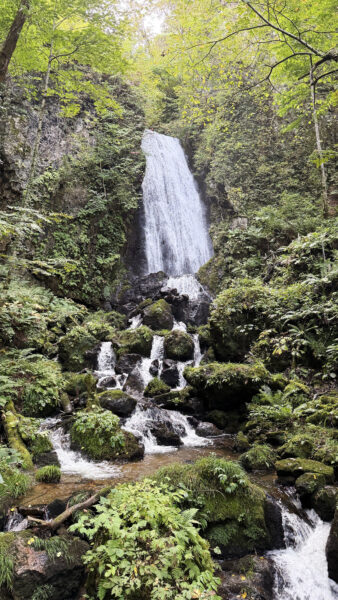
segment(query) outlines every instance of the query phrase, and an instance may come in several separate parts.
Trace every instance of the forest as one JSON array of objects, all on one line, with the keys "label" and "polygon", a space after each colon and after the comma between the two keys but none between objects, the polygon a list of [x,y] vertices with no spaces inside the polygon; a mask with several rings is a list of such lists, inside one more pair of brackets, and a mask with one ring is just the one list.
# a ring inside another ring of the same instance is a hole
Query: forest
[{"label": "forest", "polygon": [[337,10],[332,0],[0,0],[0,600],[338,600],[338,339]]}]

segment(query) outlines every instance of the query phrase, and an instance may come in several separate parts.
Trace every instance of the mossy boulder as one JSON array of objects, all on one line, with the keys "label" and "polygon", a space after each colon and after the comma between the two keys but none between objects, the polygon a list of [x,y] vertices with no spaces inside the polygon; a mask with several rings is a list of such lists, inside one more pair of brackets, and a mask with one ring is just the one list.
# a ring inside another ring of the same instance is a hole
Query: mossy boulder
[{"label": "mossy boulder", "polygon": [[[7,460],[2,459],[0,462],[0,472],[2,479],[0,483],[0,516],[8,510],[15,500],[26,493],[31,484],[31,478],[20,470],[15,464],[8,464]],[[0,450],[7,455],[12,452],[11,451],[0,446]]]},{"label": "mossy boulder", "polygon": [[270,470],[274,468],[274,462],[276,457],[274,450],[270,446],[263,444],[255,444],[254,446],[240,456],[240,463],[247,471],[258,470]]},{"label": "mossy boulder", "polygon": [[297,416],[302,417],[306,422],[330,428],[338,428],[338,392],[333,391],[327,394],[322,395],[298,407],[296,411]]},{"label": "mossy boulder", "polygon": [[296,479],[295,484],[296,489],[303,503],[308,504],[312,495],[318,490],[322,487],[324,487],[326,482],[325,475],[316,473],[305,473]]},{"label": "mossy boulder", "polygon": [[154,334],[149,327],[145,326],[146,325],[130,330],[126,330],[120,333],[113,341],[114,344],[118,349],[117,353],[119,358],[126,354],[138,354],[142,356],[149,357],[151,352],[152,345]]},{"label": "mossy boulder", "polygon": [[174,464],[160,469],[153,477],[158,481],[166,481],[173,490],[183,485],[188,494],[184,499],[185,506],[200,507],[196,517],[198,521],[199,513],[206,522],[206,528],[203,533],[209,540],[212,546],[220,546],[223,556],[241,556],[255,549],[261,551],[265,549],[280,546],[276,541],[277,537],[283,543],[281,515],[276,516],[280,533],[275,537],[275,527],[272,523],[271,514],[267,508],[267,499],[265,493],[257,486],[251,483],[242,468],[237,463],[214,457],[199,459],[195,464]]},{"label": "mossy boulder", "polygon": [[92,374],[88,372],[89,373],[65,373],[64,378],[66,383],[64,388],[66,393],[73,397],[78,397],[85,394],[90,395],[94,393],[96,386],[97,380]]},{"label": "mossy boulder", "polygon": [[72,447],[82,452],[94,460],[108,460],[125,459],[129,460],[143,457],[144,449],[134,435],[121,429],[119,418],[110,411],[96,408],[91,411],[79,411],[71,427],[70,434]]},{"label": "mossy boulder", "polygon": [[70,371],[79,371],[87,366],[92,366],[91,359],[86,358],[86,353],[95,347],[98,343],[106,340],[112,337],[114,330],[109,324],[104,321],[93,320],[82,325],[78,325],[74,327],[68,332],[60,338],[58,347],[59,353],[59,359],[66,369]]},{"label": "mossy boulder", "polygon": [[111,411],[115,414],[121,417],[128,417],[132,413],[135,408],[137,403],[136,399],[121,390],[117,389],[115,390],[108,390],[101,393],[97,395],[98,400],[101,407]]},{"label": "mossy boulder", "polygon": [[305,473],[313,473],[317,475],[322,475],[324,478],[326,483],[333,483],[334,479],[334,472],[333,467],[320,463],[320,462],[308,459],[293,458],[281,459],[275,463],[275,467],[278,476],[281,481],[294,482],[299,477]]},{"label": "mossy boulder", "polygon": [[153,330],[172,329],[173,325],[173,318],[171,306],[163,298],[151,304],[146,306],[143,311],[143,321],[144,325],[149,326]]},{"label": "mossy boulder", "polygon": [[149,382],[144,391],[144,396],[149,397],[154,397],[161,396],[161,395],[169,393],[171,389],[167,384],[160,379],[156,377]]},{"label": "mossy boulder", "polygon": [[280,456],[287,458],[287,457],[304,458],[309,458],[313,455],[314,441],[314,437],[308,434],[301,433],[293,436],[280,448]]},{"label": "mossy boulder", "polygon": [[338,503],[338,488],[335,486],[325,486],[318,490],[313,496],[311,505],[322,519],[325,521],[332,521],[337,503]]},{"label": "mossy boulder", "polygon": [[165,356],[170,359],[182,361],[186,361],[192,359],[194,355],[194,344],[192,339],[189,334],[183,331],[179,330],[174,330],[165,336],[164,343],[164,348]]},{"label": "mossy boulder", "polygon": [[253,395],[257,393],[262,385],[271,383],[271,375],[261,363],[252,365],[246,364],[224,363],[215,363],[217,362],[197,367],[186,367],[184,371],[184,376],[190,385],[194,387],[197,393],[204,398],[208,400],[209,408],[217,408],[226,410],[252,400]]}]

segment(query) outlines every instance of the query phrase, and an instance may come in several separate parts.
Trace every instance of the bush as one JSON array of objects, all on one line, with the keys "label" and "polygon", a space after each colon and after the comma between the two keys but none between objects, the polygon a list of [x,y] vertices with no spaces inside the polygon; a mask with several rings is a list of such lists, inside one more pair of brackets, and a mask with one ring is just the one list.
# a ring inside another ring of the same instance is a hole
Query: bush
[{"label": "bush", "polygon": [[112,490],[108,497],[101,500],[97,507],[97,515],[82,515],[77,524],[71,526],[71,530],[87,536],[92,541],[92,548],[85,556],[84,560],[93,574],[90,592],[95,597],[120,600],[153,600],[161,598],[168,600],[187,600],[195,598],[221,600],[214,594],[219,582],[214,575],[214,567],[208,548],[208,543],[200,537],[194,520],[195,510],[181,511],[176,504],[183,500],[184,490],[172,492],[165,483],[154,482],[146,479],[141,482],[121,485]]},{"label": "bush", "polygon": [[0,513],[7,509],[15,499],[25,494],[31,484],[31,478],[26,474],[22,473],[18,466],[20,463],[20,459],[15,451],[11,451],[4,446],[0,446]]},{"label": "bush", "polygon": [[48,465],[41,468],[36,471],[35,477],[38,482],[51,483],[58,483],[61,478],[61,472],[60,468],[54,465]]}]

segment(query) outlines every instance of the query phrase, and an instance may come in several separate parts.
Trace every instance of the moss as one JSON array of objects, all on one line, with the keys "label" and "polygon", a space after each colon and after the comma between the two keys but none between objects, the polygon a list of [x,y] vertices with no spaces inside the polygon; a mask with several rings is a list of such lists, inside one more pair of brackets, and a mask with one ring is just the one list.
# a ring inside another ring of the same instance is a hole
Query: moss
[{"label": "moss", "polygon": [[171,329],[173,325],[173,317],[171,307],[163,298],[151,304],[146,306],[143,311],[143,323],[149,327],[154,330]]},{"label": "moss", "polygon": [[193,386],[200,395],[208,399],[211,408],[215,408],[226,409],[234,405],[236,406],[250,400],[263,384],[268,384],[271,380],[271,375],[261,363],[253,365],[228,363],[212,363],[198,367],[185,367],[184,376],[188,382]]},{"label": "moss", "polygon": [[144,391],[144,396],[149,397],[154,397],[169,393],[171,388],[161,380],[159,378],[155,377],[149,382]]},{"label": "moss", "polygon": [[123,356],[121,355],[135,353],[144,356],[150,356],[154,333],[146,326],[142,326],[135,329],[124,331],[114,338],[114,342],[118,349],[118,357]]},{"label": "moss", "polygon": [[286,457],[305,458],[309,458],[312,456],[314,447],[314,439],[312,435],[303,433],[304,432],[292,436],[279,450],[281,456]]},{"label": "moss", "polygon": [[307,472],[297,478],[295,482],[295,486],[297,491],[301,498],[306,496],[310,496],[322,487],[324,487],[326,482],[325,476],[324,474],[310,473]]},{"label": "moss", "polygon": [[214,544],[221,544],[225,551],[233,554],[247,552],[268,543],[269,535],[265,521],[264,513],[265,493],[255,485],[251,483],[243,470],[238,464],[222,459],[214,457],[209,457],[196,461],[194,465],[180,464],[174,464],[160,469],[153,477],[158,481],[168,482],[172,488],[183,487],[187,492],[186,501],[187,505],[200,508],[196,518],[205,522],[205,535]]},{"label": "moss", "polygon": [[334,472],[333,467],[325,465],[317,461],[307,459],[291,458],[276,461],[275,466],[278,476],[285,477],[283,476],[297,478],[305,473],[314,473],[317,475],[323,475],[327,483],[330,483],[334,481]]},{"label": "moss", "polygon": [[170,359],[182,361],[186,361],[193,358],[194,354],[194,344],[192,339],[188,334],[183,331],[178,330],[174,330],[165,336],[164,342],[164,346],[165,356]]},{"label": "moss", "polygon": [[74,397],[78,397],[86,393],[90,395],[92,394],[96,387],[97,380],[92,374],[88,373],[83,373],[79,374],[73,373],[65,373],[64,376],[66,382],[65,385],[65,390],[70,396]]},{"label": "moss", "polygon": [[112,337],[114,333],[114,329],[105,321],[101,322],[93,318],[82,325],[78,325],[74,327],[59,340],[59,359],[66,369],[72,371],[79,371],[89,365],[86,356],[86,352],[94,347],[100,342],[108,339]]},{"label": "moss", "polygon": [[49,483],[58,483],[61,478],[61,472],[60,468],[54,465],[49,465],[42,467],[36,471],[35,476],[36,480],[40,482]]},{"label": "moss", "polygon": [[50,440],[47,435],[41,434],[37,434],[36,438],[33,440],[29,447],[29,449],[34,459],[38,458],[40,454],[42,454],[46,452],[49,452],[53,450],[53,446]]},{"label": "moss", "polygon": [[12,403],[7,404],[7,408],[11,408],[13,410],[5,410],[3,422],[9,446],[18,452],[21,458],[23,467],[26,469],[33,469],[33,464],[31,456],[27,448],[22,439],[19,431],[20,417],[16,412]]},{"label": "moss", "polygon": [[244,452],[250,449],[250,443],[248,438],[244,433],[243,431],[239,431],[236,436],[235,438],[234,449],[238,452]]},{"label": "moss", "polygon": [[118,417],[108,410],[95,409],[91,411],[81,411],[77,413],[75,420],[70,430],[72,446],[80,450],[93,459],[98,460],[114,460],[118,458],[127,459],[134,457],[139,458],[142,454],[138,442],[133,434],[121,430]]},{"label": "moss", "polygon": [[243,467],[248,471],[257,470],[268,470],[273,469],[274,465],[275,458],[275,453],[271,447],[272,446],[265,445],[255,444],[252,448],[240,456],[240,462]]},{"label": "moss", "polygon": [[306,403],[301,405],[297,408],[296,412],[299,417],[305,418],[306,422],[323,426],[337,428],[338,424],[338,393],[333,391],[331,393],[320,396]]}]

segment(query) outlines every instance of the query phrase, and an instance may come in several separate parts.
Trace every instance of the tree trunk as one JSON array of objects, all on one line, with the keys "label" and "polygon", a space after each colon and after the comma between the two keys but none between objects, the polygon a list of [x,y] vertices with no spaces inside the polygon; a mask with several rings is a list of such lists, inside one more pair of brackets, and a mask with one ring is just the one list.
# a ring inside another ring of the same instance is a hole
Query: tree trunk
[{"label": "tree trunk", "polygon": [[323,153],[321,144],[319,124],[318,120],[316,107],[315,88],[315,84],[313,74],[313,68],[311,63],[310,74],[310,80],[311,98],[312,110],[315,133],[317,150],[320,162],[321,175],[322,183],[322,202],[323,216],[326,218],[328,215],[328,197],[327,178],[325,166]]},{"label": "tree trunk", "polygon": [[16,14],[7,36],[0,51],[0,83],[4,83],[7,73],[9,64],[16,47],[20,34],[26,20],[28,10],[30,6],[30,0],[22,0],[19,8]]}]

